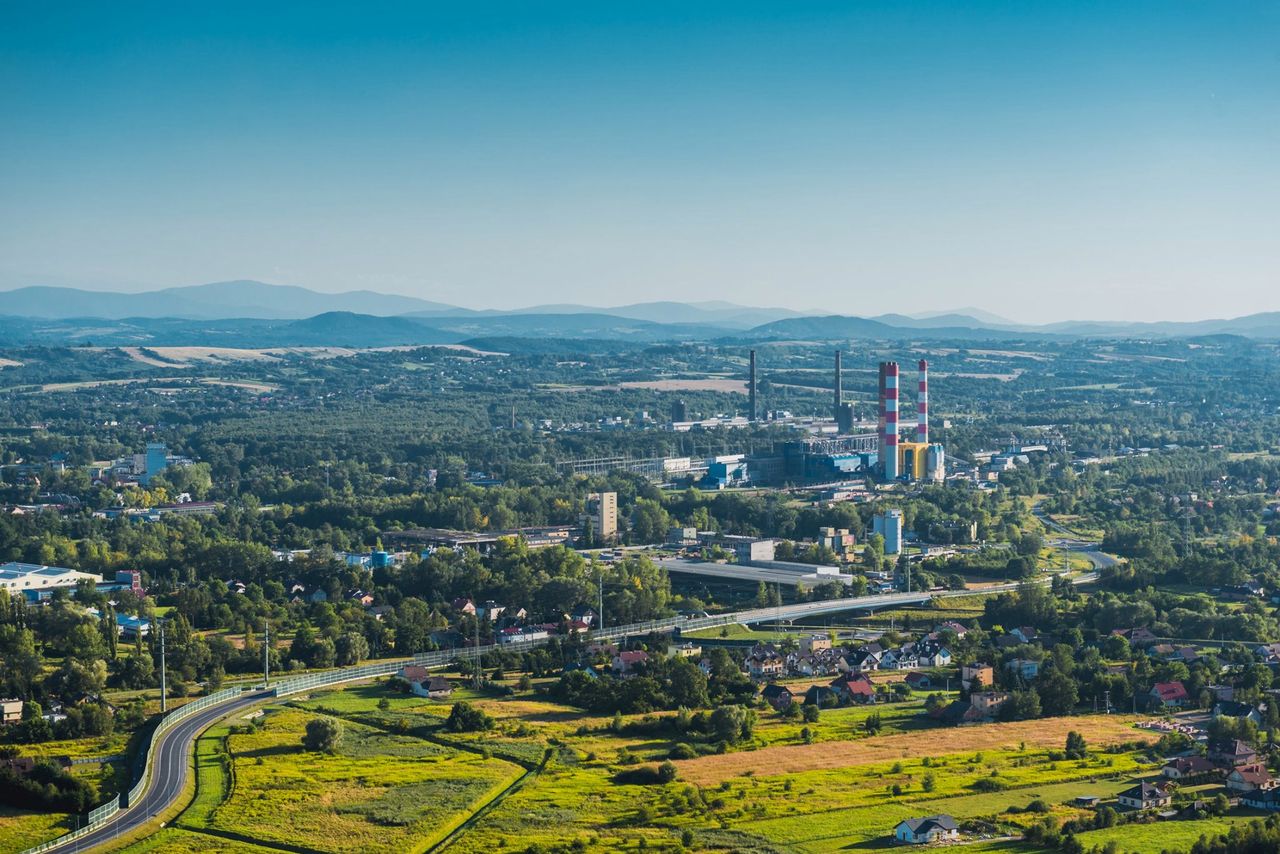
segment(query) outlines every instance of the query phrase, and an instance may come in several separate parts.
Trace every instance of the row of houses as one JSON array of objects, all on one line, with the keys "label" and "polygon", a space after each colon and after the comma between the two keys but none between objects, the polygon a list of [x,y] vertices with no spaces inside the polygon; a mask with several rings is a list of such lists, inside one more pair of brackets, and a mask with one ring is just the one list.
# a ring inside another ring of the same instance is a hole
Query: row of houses
[{"label": "row of houses", "polygon": [[825,646],[813,639],[805,639],[799,651],[783,652],[771,644],[756,644],[744,659],[744,670],[752,679],[763,680],[781,678],[785,676],[810,677],[822,677],[845,673],[863,673],[945,667],[950,665],[952,660],[950,651],[938,641],[924,640],[888,649],[875,642],[853,649],[834,649],[824,637]]}]

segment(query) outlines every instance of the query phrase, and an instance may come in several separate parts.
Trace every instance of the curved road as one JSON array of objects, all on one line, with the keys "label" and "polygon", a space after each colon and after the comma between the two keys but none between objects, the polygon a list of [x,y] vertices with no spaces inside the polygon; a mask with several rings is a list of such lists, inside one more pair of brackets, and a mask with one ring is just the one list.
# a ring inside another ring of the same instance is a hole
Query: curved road
[{"label": "curved road", "polygon": [[1119,559],[1100,550],[1096,543],[1078,538],[1077,534],[1049,517],[1037,503],[1032,509],[1033,515],[1048,529],[1062,536],[1049,541],[1049,545],[1081,554],[1091,562],[1096,571],[1121,563]]},{"label": "curved road", "polygon": [[173,804],[184,790],[194,740],[207,727],[236,711],[273,697],[272,691],[250,690],[236,698],[201,711],[182,721],[160,735],[155,745],[149,785],[137,803],[119,812],[108,822],[86,835],[49,850],[60,854],[90,850],[127,834],[147,824]]}]

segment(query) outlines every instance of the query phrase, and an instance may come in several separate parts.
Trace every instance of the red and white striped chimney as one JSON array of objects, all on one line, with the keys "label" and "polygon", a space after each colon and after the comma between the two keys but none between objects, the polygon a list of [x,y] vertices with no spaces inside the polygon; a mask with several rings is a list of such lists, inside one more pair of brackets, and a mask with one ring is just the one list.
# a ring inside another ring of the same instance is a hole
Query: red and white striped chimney
[{"label": "red and white striped chimney", "polygon": [[928,411],[928,364],[926,360],[921,359],[918,364],[919,376],[918,388],[916,442],[928,444],[929,438]]},{"label": "red and white striped chimney", "polygon": [[881,453],[881,462],[886,480],[896,480],[899,475],[898,449],[899,437],[898,417],[899,413],[899,371],[897,362],[882,363],[884,374],[883,400],[885,425]]}]

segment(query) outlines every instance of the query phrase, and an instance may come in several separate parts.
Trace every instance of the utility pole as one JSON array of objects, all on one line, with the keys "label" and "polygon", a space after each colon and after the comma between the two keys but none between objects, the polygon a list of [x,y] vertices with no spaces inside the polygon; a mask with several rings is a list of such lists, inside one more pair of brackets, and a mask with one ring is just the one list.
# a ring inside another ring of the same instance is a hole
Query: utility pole
[{"label": "utility pole", "polygon": [[603,570],[602,565],[598,570],[598,593],[599,599],[598,616],[598,629],[602,631],[604,627],[603,588],[604,587]]},{"label": "utility pole", "polygon": [[264,670],[264,688],[269,687],[269,663],[270,641],[270,629],[269,620],[264,620],[263,666]]},{"label": "utility pole", "polygon": [[475,617],[474,644],[475,654],[473,679],[474,689],[479,690],[482,684],[482,666],[479,639],[479,619],[478,614]]},{"label": "utility pole", "polygon": [[159,624],[160,634],[161,666],[161,710],[162,714],[167,712],[166,658],[165,649],[164,621],[162,619]]}]

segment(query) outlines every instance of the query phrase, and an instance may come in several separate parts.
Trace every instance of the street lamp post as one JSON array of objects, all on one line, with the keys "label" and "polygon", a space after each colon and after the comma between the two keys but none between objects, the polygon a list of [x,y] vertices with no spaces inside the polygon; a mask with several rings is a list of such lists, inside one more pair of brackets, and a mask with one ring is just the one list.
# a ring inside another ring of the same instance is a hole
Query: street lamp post
[{"label": "street lamp post", "polygon": [[159,620],[160,640],[161,664],[161,710],[162,714],[167,712],[167,704],[166,655],[165,646],[164,619]]}]

